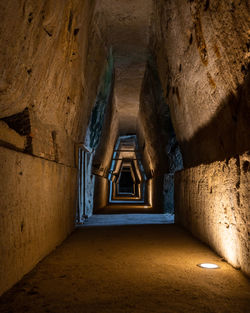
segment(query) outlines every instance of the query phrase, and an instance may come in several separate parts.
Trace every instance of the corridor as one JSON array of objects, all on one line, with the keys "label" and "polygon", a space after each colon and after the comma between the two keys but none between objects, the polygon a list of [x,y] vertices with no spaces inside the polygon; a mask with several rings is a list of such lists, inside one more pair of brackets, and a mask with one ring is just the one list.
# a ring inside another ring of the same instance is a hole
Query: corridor
[{"label": "corridor", "polygon": [[[250,313],[250,245],[250,20],[250,0],[0,0],[0,313],[159,313]],[[205,269],[196,265],[207,262],[218,264],[218,269]]]},{"label": "corridor", "polygon": [[[99,226],[84,226],[79,228],[59,247],[41,262],[15,286],[0,299],[0,313],[25,313],[29,312],[44,313],[103,313],[107,312],[118,313],[173,313],[245,313],[249,312],[250,289],[248,278],[225,262],[207,247],[192,237],[186,232],[174,224],[164,225],[159,224],[149,225],[143,225],[140,218],[136,217],[137,225]],[[196,265],[203,262],[216,263],[221,268],[213,270],[200,268]],[[103,218],[99,219],[99,225],[104,224]],[[96,223],[95,216],[92,223]]]}]

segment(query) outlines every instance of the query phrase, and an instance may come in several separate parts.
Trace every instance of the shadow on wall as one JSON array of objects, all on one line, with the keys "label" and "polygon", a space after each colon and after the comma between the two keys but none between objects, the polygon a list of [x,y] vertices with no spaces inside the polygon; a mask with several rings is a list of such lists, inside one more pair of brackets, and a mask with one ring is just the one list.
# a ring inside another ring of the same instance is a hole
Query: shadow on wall
[{"label": "shadow on wall", "polygon": [[103,126],[105,126],[105,120],[110,113],[110,105],[112,104],[113,88],[114,77],[113,64],[113,59],[112,50],[110,50],[106,65],[99,87],[94,107],[91,114],[87,130],[83,147],[80,147],[78,169],[78,204],[76,218],[77,222],[80,223],[84,222],[85,218],[92,215],[93,211],[93,207],[95,184],[95,176],[93,176],[93,161],[101,139],[102,135],[104,131]]},{"label": "shadow on wall", "polygon": [[182,156],[179,144],[176,137],[171,118],[169,106],[165,99],[163,90],[159,76],[155,59],[153,53],[147,62],[147,66],[143,82],[140,103],[140,117],[142,126],[147,149],[155,167],[154,171],[158,177],[156,183],[154,184],[156,197],[163,200],[164,212],[174,214],[174,173],[183,168]]},{"label": "shadow on wall", "polygon": [[89,123],[85,140],[85,145],[93,150],[96,150],[100,142],[101,135],[107,106],[110,101],[110,97],[112,96],[113,78],[114,73],[113,68],[114,68],[112,50],[110,50],[105,71],[101,82],[94,107],[92,111],[90,121]]},{"label": "shadow on wall", "polygon": [[250,72],[249,74],[250,64],[246,70],[245,68],[245,82],[237,88],[237,93],[235,94],[231,93],[221,104],[220,108],[211,121],[206,125],[198,130],[190,140],[186,141],[180,142],[181,149],[183,153],[184,164],[184,168],[196,166],[202,164],[208,164],[215,161],[221,161],[242,153],[250,149],[250,142],[249,138],[250,130]]}]

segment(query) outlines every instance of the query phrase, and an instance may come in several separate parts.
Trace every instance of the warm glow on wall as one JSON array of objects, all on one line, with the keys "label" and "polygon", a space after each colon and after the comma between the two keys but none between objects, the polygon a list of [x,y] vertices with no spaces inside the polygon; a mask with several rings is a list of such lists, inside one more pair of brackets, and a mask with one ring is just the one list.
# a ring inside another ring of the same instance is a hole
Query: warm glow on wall
[{"label": "warm glow on wall", "polygon": [[230,209],[235,207],[234,198],[229,193],[224,191],[224,184],[221,184],[221,187],[218,186],[219,189],[217,194],[214,198],[214,204],[217,209],[217,214],[216,216],[221,223],[214,224],[218,226],[214,230],[216,234],[215,238],[217,245],[219,245],[220,249],[219,253],[230,263],[234,266],[238,266],[239,262],[238,261],[238,256],[240,252],[240,244],[237,232],[236,225],[234,210]]},{"label": "warm glow on wall", "polygon": [[239,247],[238,240],[236,232],[237,231],[235,227],[231,226],[230,226],[227,228],[221,229],[220,235],[220,239],[222,247],[223,252],[222,253],[226,258],[233,266],[237,266],[238,264],[238,256],[237,258]]}]

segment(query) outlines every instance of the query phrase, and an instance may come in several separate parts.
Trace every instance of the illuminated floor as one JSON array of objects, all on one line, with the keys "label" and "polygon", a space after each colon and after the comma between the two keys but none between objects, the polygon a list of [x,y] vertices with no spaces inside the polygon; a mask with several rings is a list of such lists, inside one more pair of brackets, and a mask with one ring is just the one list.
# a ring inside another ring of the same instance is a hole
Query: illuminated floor
[{"label": "illuminated floor", "polygon": [[[109,313],[158,313],[175,313],[245,313],[249,312],[250,287],[248,279],[217,256],[208,248],[190,236],[183,230],[173,225],[144,225],[89,227],[82,227],[78,229],[62,245],[43,261],[17,285],[0,299],[0,312],[9,313],[35,312],[68,313]],[[216,263],[222,268],[214,270],[202,269],[195,265],[204,262]]]},{"label": "illuminated floor", "polygon": [[89,218],[88,219],[84,224],[83,226],[98,226],[131,225],[139,225],[144,224],[142,225],[151,224],[170,224],[174,223],[174,215],[170,214],[112,214],[108,215],[94,215]]}]

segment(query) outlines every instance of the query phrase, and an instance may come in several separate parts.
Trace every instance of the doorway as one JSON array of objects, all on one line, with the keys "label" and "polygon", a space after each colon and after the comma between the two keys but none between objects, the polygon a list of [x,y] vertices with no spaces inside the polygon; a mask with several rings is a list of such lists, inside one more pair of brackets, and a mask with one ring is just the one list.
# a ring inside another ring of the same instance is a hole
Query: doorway
[{"label": "doorway", "polygon": [[92,160],[92,153],[83,145],[78,148],[78,189],[77,206],[76,223],[83,223],[88,217],[88,216],[92,214],[93,199],[94,189],[94,185],[95,179],[91,172]]}]

